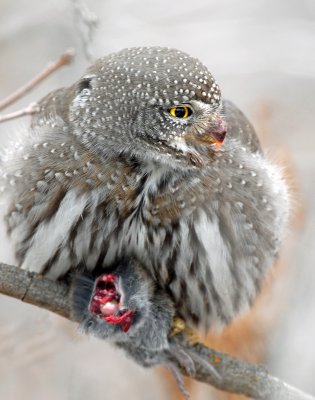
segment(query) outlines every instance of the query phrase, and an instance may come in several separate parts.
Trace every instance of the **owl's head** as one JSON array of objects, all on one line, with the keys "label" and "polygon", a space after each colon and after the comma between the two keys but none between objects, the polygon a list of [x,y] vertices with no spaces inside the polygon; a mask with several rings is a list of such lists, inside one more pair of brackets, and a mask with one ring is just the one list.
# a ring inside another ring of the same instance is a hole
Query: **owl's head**
[{"label": "owl's head", "polygon": [[129,48],[100,59],[95,63],[73,88],[74,96],[70,109],[70,119],[75,125],[74,131],[88,147],[106,157],[113,153],[118,153],[169,165],[173,167],[196,168],[206,164],[212,154],[219,150],[226,134],[226,130],[219,87],[213,77],[201,62],[178,50],[158,47],[147,47],[145,48]]}]

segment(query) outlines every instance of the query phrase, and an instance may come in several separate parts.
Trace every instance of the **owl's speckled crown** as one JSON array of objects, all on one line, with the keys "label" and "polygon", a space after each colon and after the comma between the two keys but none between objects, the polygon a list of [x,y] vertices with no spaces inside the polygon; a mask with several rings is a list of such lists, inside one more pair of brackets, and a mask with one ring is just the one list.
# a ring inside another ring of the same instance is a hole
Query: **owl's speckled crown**
[{"label": "owl's speckled crown", "polygon": [[135,96],[139,99],[149,100],[151,104],[158,104],[163,105],[176,104],[189,101],[195,99],[214,105],[220,102],[220,90],[215,80],[206,67],[197,59],[181,51],[164,47],[136,47],[132,48],[128,48],[99,59],[91,71],[99,70],[98,80],[105,85],[114,85],[118,87],[116,93],[119,97],[128,101]]}]

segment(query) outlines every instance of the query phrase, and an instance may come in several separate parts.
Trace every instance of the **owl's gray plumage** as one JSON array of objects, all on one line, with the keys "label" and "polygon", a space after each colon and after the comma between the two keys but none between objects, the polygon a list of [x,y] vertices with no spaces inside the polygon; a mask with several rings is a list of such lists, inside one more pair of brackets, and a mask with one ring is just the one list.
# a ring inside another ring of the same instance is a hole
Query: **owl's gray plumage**
[{"label": "owl's gray plumage", "polygon": [[[253,129],[242,113],[230,102],[222,101],[219,87],[210,73],[199,61],[177,50],[152,47],[127,49],[103,58],[96,62],[80,80],[70,88],[57,90],[42,100],[40,113],[33,118],[31,134],[3,165],[4,173],[1,185],[11,204],[7,217],[8,229],[15,243],[17,259],[21,267],[44,273],[55,280],[78,268],[92,271],[97,265],[105,270],[124,257],[135,258],[147,272],[155,284],[170,297],[176,313],[189,323],[206,327],[225,324],[252,303],[267,269],[271,266],[279,248],[288,211],[288,198],[286,188],[279,171],[263,154]],[[193,114],[185,120],[170,115],[169,108],[183,104],[189,105]],[[221,146],[216,146],[213,137],[226,130],[227,134]]]}]

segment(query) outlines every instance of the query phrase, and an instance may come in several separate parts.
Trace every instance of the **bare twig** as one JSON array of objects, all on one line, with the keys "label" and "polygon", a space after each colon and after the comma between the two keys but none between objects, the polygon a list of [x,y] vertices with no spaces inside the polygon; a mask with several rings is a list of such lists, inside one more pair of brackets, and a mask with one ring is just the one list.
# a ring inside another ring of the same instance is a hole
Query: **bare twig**
[{"label": "bare twig", "polygon": [[61,67],[70,63],[74,56],[74,50],[68,50],[61,55],[57,60],[49,65],[35,77],[13,93],[6,98],[0,102],[0,110],[4,109],[18,100],[31,90],[42,81],[45,79],[55,71]]},{"label": "bare twig", "polygon": [[91,45],[95,31],[99,23],[99,21],[95,13],[89,10],[87,6],[83,0],[72,0],[74,8],[75,14],[75,21],[77,25],[80,38],[81,38],[83,50],[86,58],[89,61],[93,61],[94,57],[92,52]]},{"label": "bare twig", "polygon": [[26,107],[20,110],[10,113],[2,115],[0,113],[0,123],[27,115],[31,115],[36,113],[39,112],[39,106],[36,102],[32,102],[34,103],[31,103]]},{"label": "bare twig", "polygon": [[0,264],[0,293],[13,297],[27,303],[49,310],[66,318],[70,319],[70,311],[68,303],[68,286],[59,282],[52,281],[40,275],[5,264]]},{"label": "bare twig", "polygon": [[[220,390],[247,395],[258,400],[314,400],[315,398],[295,388],[268,374],[265,368],[261,366],[252,365],[211,349],[199,343],[194,345],[190,344],[182,333],[170,339],[200,356],[200,359],[208,359],[210,364],[214,365],[216,370],[220,374],[220,378],[214,374],[209,374],[209,369],[204,364],[204,362],[196,363],[196,372],[195,379],[212,385]],[[16,268],[12,266],[0,263],[0,293],[19,299],[23,301],[46,309],[71,320],[68,298],[69,289],[67,285],[63,283],[52,281],[40,275]]]}]

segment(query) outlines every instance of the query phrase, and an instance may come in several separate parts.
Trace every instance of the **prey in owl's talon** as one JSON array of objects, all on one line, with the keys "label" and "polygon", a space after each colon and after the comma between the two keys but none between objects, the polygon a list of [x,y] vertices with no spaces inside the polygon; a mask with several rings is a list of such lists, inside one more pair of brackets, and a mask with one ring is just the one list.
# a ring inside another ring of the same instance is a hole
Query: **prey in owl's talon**
[{"label": "prey in owl's talon", "polygon": [[133,321],[134,312],[123,305],[122,294],[118,287],[118,277],[114,274],[104,274],[96,279],[89,306],[89,311],[93,314],[107,322],[113,324],[119,324],[124,332],[128,331]]}]

